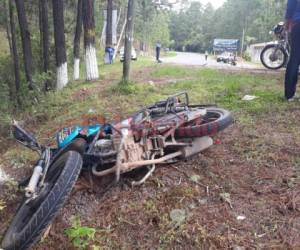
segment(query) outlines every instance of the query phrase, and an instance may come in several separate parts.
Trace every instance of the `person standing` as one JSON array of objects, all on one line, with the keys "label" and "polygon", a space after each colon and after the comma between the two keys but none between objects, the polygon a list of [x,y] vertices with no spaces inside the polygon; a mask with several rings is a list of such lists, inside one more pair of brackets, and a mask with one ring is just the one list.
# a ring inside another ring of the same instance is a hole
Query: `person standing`
[{"label": "person standing", "polygon": [[110,64],[113,64],[113,60],[114,54],[115,49],[112,47],[110,47],[109,50],[109,58]]},{"label": "person standing", "polygon": [[288,0],[286,13],[285,20],[286,18],[285,26],[286,30],[290,33],[291,43],[291,49],[290,56],[286,71],[285,82],[285,97],[289,102],[295,100],[296,87],[298,80],[298,74],[300,62],[300,0]]},{"label": "person standing", "polygon": [[161,44],[159,41],[156,43],[156,60],[159,64],[161,62],[160,59]]},{"label": "person standing", "polygon": [[205,60],[207,63],[208,57],[208,51],[205,51]]},{"label": "person standing", "polygon": [[114,49],[113,46],[108,46],[105,50],[106,54],[107,52],[109,64],[113,64]]}]

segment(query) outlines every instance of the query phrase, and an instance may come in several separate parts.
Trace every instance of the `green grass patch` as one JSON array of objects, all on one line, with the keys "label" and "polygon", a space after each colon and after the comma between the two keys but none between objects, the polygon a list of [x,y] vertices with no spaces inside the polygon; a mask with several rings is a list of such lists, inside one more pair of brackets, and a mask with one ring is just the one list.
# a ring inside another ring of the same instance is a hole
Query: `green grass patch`
[{"label": "green grass patch", "polygon": [[[182,91],[187,91],[191,96],[191,100],[194,102],[198,101],[221,104],[227,108],[238,111],[242,109],[246,109],[252,112],[261,112],[268,108],[273,103],[282,104],[282,89],[272,77],[260,76],[255,76],[245,73],[226,73],[219,71],[210,69],[188,68],[176,66],[164,66],[153,71],[152,76],[161,77],[173,77],[175,78],[188,76],[192,79],[184,80],[180,80],[174,84],[171,84],[163,87],[160,91],[163,93],[172,93]],[[243,95],[254,95],[258,97],[256,100],[247,102],[248,101],[242,101]]]},{"label": "green grass patch", "polygon": [[110,94],[113,95],[115,93],[124,94],[122,95],[138,94],[141,90],[141,89],[137,84],[133,82],[129,82],[121,81],[121,82],[111,88]]},{"label": "green grass patch", "polygon": [[151,76],[156,77],[174,77],[172,78],[181,77],[187,77],[191,71],[192,70],[184,67],[176,66],[168,66],[170,65],[165,66],[157,65],[155,70],[152,72]]},{"label": "green grass patch", "polygon": [[80,249],[86,249],[91,241],[93,241],[95,236],[96,230],[93,228],[82,226],[79,218],[75,218],[72,223],[72,227],[65,230],[66,235],[72,240],[72,243],[75,248]]},{"label": "green grass patch", "polygon": [[163,52],[162,55],[162,57],[176,57],[177,56],[177,52],[173,51],[166,51],[168,52]]}]

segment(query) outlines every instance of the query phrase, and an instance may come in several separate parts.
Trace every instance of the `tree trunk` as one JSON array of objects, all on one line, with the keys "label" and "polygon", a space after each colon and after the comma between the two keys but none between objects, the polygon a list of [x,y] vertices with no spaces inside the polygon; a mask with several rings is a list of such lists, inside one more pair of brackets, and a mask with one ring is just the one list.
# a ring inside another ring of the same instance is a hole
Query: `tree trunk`
[{"label": "tree trunk", "polygon": [[80,76],[80,41],[82,30],[82,0],[78,0],[77,11],[77,18],[75,34],[74,41],[74,52],[73,50],[74,58],[74,80],[78,80]]},{"label": "tree trunk", "polygon": [[56,58],[57,76],[57,81],[56,88],[59,90],[63,88],[67,85],[68,81],[68,71],[67,66],[66,51],[65,44],[64,23],[64,7],[63,0],[52,0],[53,10],[54,31],[55,45]]},{"label": "tree trunk", "polygon": [[3,11],[5,16],[6,28],[6,33],[9,46],[10,50],[11,57],[13,54],[12,42],[11,35],[10,26],[9,22],[10,20],[8,16],[9,16],[9,8],[7,8],[7,0],[5,0],[4,3]]},{"label": "tree trunk", "polygon": [[127,21],[125,35],[125,46],[124,57],[125,55],[123,66],[123,82],[125,82],[125,83],[129,81],[130,67],[131,62],[132,46],[133,33],[133,29],[134,21],[133,23],[134,13],[134,7],[135,1],[133,0],[128,0],[128,4]]},{"label": "tree trunk", "polygon": [[113,36],[112,31],[113,13],[113,0],[107,0],[107,9],[106,14],[107,12],[106,19],[106,37],[105,42],[106,40],[105,49],[105,56],[104,60],[106,64],[108,64],[112,63],[110,59],[110,53],[108,49],[111,48],[113,48]]},{"label": "tree trunk", "polygon": [[13,96],[13,94],[16,96],[18,105],[20,106],[21,105],[20,94],[20,78],[19,59],[17,50],[16,33],[15,20],[14,15],[14,11],[13,4],[11,0],[9,0],[9,12],[11,40],[12,52],[13,63],[14,67],[15,79],[15,88],[12,88],[15,93],[11,93]]},{"label": "tree trunk", "polygon": [[40,47],[40,52],[39,50],[40,56],[40,63],[39,61],[40,72],[43,72],[43,35],[42,20],[43,16],[42,18],[42,6],[40,5],[42,5],[41,1],[43,0],[39,0],[38,8],[39,14],[39,25],[40,41],[39,45]]},{"label": "tree trunk", "polygon": [[112,27],[113,11],[113,0],[107,0],[107,19],[106,36],[106,47],[111,47],[113,45],[112,38]]},{"label": "tree trunk", "polygon": [[[49,37],[48,18],[48,1],[46,0],[40,0],[39,4],[40,12],[40,30],[41,40],[42,56],[43,68],[43,72],[47,73],[49,69]],[[50,82],[46,80],[45,85],[45,89],[46,91],[50,89]]]},{"label": "tree trunk", "polygon": [[125,18],[125,21],[122,27],[119,39],[115,48],[113,59],[115,59],[115,58],[117,54],[117,52],[119,49],[120,44],[123,37],[124,31],[125,31],[126,23],[127,20]]},{"label": "tree trunk", "polygon": [[31,43],[30,32],[28,26],[25,8],[24,1],[22,0],[15,0],[17,11],[20,29],[22,41],[24,64],[26,79],[28,83],[29,89],[33,90],[32,71],[32,54]]},{"label": "tree trunk", "polygon": [[99,78],[98,66],[97,61],[95,45],[95,31],[94,10],[94,0],[84,0],[83,3],[83,15],[84,37],[85,54],[86,72],[86,78],[88,81],[95,80]]}]

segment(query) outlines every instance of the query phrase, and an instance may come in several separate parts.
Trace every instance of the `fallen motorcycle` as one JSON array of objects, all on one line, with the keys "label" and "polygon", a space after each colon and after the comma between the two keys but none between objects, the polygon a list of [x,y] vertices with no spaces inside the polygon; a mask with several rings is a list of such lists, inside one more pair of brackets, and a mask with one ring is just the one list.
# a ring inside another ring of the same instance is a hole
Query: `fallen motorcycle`
[{"label": "fallen motorcycle", "polygon": [[40,154],[40,158],[34,168],[31,177],[21,184],[24,188],[25,196],[2,242],[2,248],[6,250],[15,249],[27,249],[38,241],[68,197],[78,177],[83,169],[90,170],[95,176],[102,177],[113,174],[117,183],[121,175],[139,168],[148,168],[146,175],[141,179],[132,183],[132,185],[141,185],[150,177],[158,164],[169,163],[188,158],[203,151],[213,145],[212,136],[228,127],[234,120],[228,111],[219,108],[197,105],[190,105],[188,94],[184,92],[171,97],[164,101],[158,102],[141,110],[125,120],[111,124],[99,124],[84,127],[78,126],[63,129],[57,133],[57,145],[55,149],[40,145],[34,137],[14,122],[13,127],[14,136],[18,142]]}]

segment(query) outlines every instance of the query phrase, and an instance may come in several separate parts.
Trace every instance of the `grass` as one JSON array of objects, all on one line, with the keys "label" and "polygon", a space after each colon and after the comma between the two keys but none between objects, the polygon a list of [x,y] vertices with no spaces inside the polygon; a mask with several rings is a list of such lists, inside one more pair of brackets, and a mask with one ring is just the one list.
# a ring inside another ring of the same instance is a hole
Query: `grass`
[{"label": "grass", "polygon": [[163,52],[162,53],[162,57],[176,57],[177,56],[177,52],[173,51],[165,51]]},{"label": "grass", "polygon": [[[210,104],[216,104],[239,114],[239,121],[246,122],[252,119],[248,115],[260,114],[267,112],[275,112],[290,107],[290,105],[282,101],[282,88],[278,83],[279,79],[272,76],[258,75],[254,75],[250,73],[225,73],[217,70],[164,65],[158,66],[148,58],[142,59],[132,64],[133,71],[131,75],[135,81],[125,85],[120,83],[122,68],[122,64],[117,62],[113,65],[100,65],[100,69],[102,81],[92,83],[83,81],[71,83],[61,92],[50,92],[41,103],[32,107],[19,116],[19,119],[26,119],[30,117],[39,123],[44,125],[46,130],[50,121],[63,125],[65,121],[78,120],[82,114],[86,114],[91,108],[98,113],[104,113],[117,112],[124,115],[134,111],[139,108],[181,91],[187,91],[191,98],[191,102],[195,103]],[[155,81],[161,81],[175,79],[176,81],[170,84],[150,85],[145,78]],[[258,98],[252,101],[242,101],[243,95],[256,95]]]},{"label": "grass", "polygon": [[[244,116],[264,113],[265,112],[274,112],[288,108],[290,105],[283,101],[282,86],[278,83],[282,80],[278,77],[261,75],[254,75],[250,73],[228,73],[211,69],[187,68],[176,66],[164,66],[150,73],[152,77],[156,77],[170,79],[170,78],[179,79],[175,84],[169,85],[162,89],[161,93],[172,93],[185,90],[191,95],[192,102],[213,103],[235,112],[243,114]],[[243,101],[242,97],[246,95],[253,95],[257,96],[257,99],[250,101]],[[246,117],[240,117],[241,121]]]},{"label": "grass", "polygon": [[159,67],[157,70],[153,71],[151,75],[154,77],[172,77],[176,78],[177,77],[185,77],[190,76],[191,70],[183,68],[172,66],[162,66],[164,67]]},{"label": "grass", "polygon": [[65,230],[65,234],[72,240],[73,246],[77,249],[86,249],[88,246],[90,241],[94,240],[96,230],[93,228],[82,226],[79,218],[74,218],[72,223],[72,227]]}]

